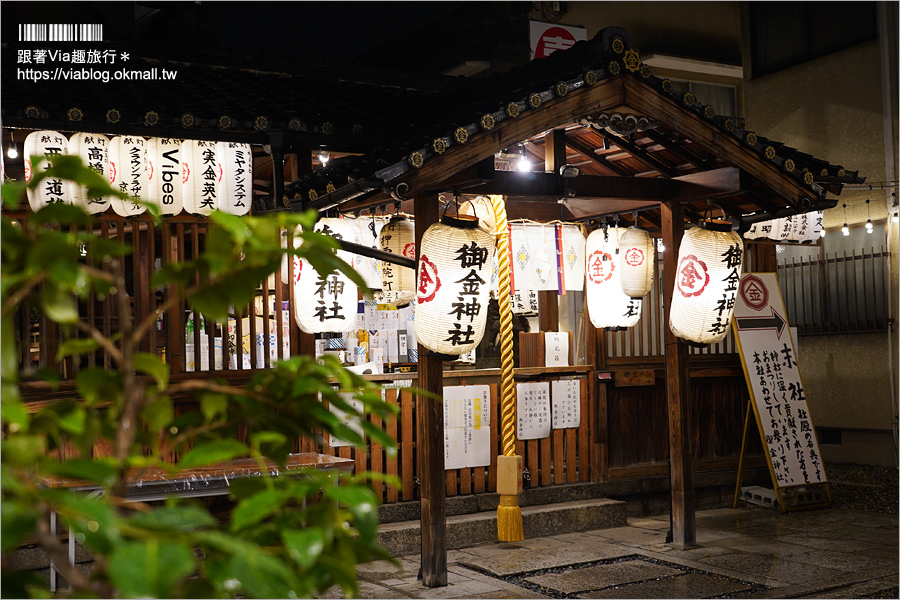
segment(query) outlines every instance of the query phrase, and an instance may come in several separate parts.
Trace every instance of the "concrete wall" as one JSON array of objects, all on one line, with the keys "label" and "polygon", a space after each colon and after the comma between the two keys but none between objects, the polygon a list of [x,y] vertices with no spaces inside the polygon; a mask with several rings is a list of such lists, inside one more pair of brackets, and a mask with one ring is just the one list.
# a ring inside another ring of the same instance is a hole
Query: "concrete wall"
[{"label": "concrete wall", "polygon": [[[898,176],[896,171],[886,167],[885,122],[882,92],[881,44],[877,39],[756,79],[748,79],[744,83],[746,128],[851,170],[855,170],[876,188],[845,188],[835,209],[825,211],[825,229],[839,228],[845,220],[842,204],[847,203],[846,220],[851,226],[867,221],[867,198],[872,222],[887,219],[893,188],[880,189],[880,183]],[[897,393],[897,345],[895,332],[825,336],[803,336],[798,342],[803,378],[815,426],[846,429],[841,446],[822,446],[825,459],[896,466],[897,451],[893,442]],[[876,245],[887,244],[893,255],[891,271],[892,317],[897,321],[897,226],[888,221],[887,238],[872,242]],[[897,75],[895,61],[887,81],[894,98],[888,120],[888,144],[896,157],[896,97]],[[744,44],[745,72],[749,75],[749,44]],[[896,48],[897,27],[893,25],[891,45]]]},{"label": "concrete wall", "polygon": [[[588,39],[592,38],[599,30],[612,26],[622,27],[630,34],[633,43],[642,53],[655,52],[735,64],[741,63],[741,32],[740,3],[736,2],[567,2],[568,10],[559,23],[564,25],[585,27]],[[532,19],[541,20],[539,9],[533,14]]]}]

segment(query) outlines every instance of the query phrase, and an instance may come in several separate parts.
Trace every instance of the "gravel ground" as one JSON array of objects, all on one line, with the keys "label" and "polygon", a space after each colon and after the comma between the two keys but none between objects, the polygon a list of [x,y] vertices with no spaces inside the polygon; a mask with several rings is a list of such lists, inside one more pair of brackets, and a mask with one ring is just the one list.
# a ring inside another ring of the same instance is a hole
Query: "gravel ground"
[{"label": "gravel ground", "polygon": [[887,514],[897,515],[900,504],[900,484],[898,484],[898,468],[830,463],[826,463],[825,468],[830,485],[834,508],[844,509],[867,510]]}]

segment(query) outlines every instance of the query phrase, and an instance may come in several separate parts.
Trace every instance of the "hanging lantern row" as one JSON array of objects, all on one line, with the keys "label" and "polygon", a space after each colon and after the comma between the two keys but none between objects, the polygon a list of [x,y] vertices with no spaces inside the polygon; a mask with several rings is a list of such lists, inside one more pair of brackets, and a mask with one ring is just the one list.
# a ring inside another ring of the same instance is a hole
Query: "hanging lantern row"
[{"label": "hanging lantern row", "polygon": [[[144,203],[156,205],[163,215],[174,215],[184,211],[205,216],[217,210],[237,215],[248,214],[252,200],[252,151],[249,144],[154,138],[146,139],[140,136],[120,136],[109,138],[103,134],[75,133],[70,140],[58,132],[45,130],[30,133],[25,140],[25,166],[26,182],[30,182],[33,174],[31,156],[76,155],[97,173],[105,177],[113,187],[128,194],[130,199],[99,197],[90,198],[82,185],[57,179],[47,179],[36,189],[28,191],[29,206],[35,211],[48,204],[60,202],[79,205],[92,214],[102,213],[111,206],[115,214],[124,217],[139,215],[146,210]],[[50,163],[44,162],[41,168],[47,169]]]},{"label": "hanging lantern row", "polygon": [[670,330],[677,336],[685,340],[699,344],[711,344],[719,342],[727,335],[742,269],[743,253],[743,243],[728,221],[709,220],[700,222],[700,226],[687,230],[682,240],[676,265],[676,276],[670,309]]},{"label": "hanging lantern row", "polygon": [[801,243],[815,241],[821,237],[823,229],[823,211],[815,211],[809,213],[805,213],[777,219],[755,223],[749,229],[743,236],[746,240],[767,239],[782,242],[796,242]]},{"label": "hanging lantern row", "polygon": [[585,265],[586,275],[586,300],[591,323],[598,328],[616,329],[632,327],[637,324],[640,317],[642,299],[629,297],[623,290],[621,280],[620,255],[619,251],[621,239],[626,233],[625,229],[616,227],[608,229],[595,229],[587,238],[585,251],[586,259]]}]

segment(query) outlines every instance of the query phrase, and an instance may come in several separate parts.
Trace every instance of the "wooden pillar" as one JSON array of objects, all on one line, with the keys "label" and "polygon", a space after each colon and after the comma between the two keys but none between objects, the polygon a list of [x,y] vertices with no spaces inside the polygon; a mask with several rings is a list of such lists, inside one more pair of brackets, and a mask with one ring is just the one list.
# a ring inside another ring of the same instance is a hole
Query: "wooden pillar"
[{"label": "wooden pillar", "polygon": [[666,390],[669,430],[671,507],[673,544],[682,547],[694,546],[696,542],[695,499],[693,487],[690,404],[690,385],[688,365],[688,346],[678,342],[669,325],[669,312],[676,282],[677,258],[684,231],[683,208],[676,202],[663,202],[660,206],[663,242],[665,246],[663,261],[664,283]]},{"label": "wooden pillar", "polygon": [[[420,517],[421,551],[421,572],[423,583],[426,587],[433,588],[447,585],[447,549],[443,407],[440,400],[423,396],[416,396],[417,425],[417,457],[418,473],[421,484],[421,513]],[[443,360],[418,344],[418,388],[441,397],[443,390]],[[417,260],[423,234],[428,227],[439,220],[438,196],[435,192],[416,195],[414,202],[415,226],[415,240],[417,252]]]}]

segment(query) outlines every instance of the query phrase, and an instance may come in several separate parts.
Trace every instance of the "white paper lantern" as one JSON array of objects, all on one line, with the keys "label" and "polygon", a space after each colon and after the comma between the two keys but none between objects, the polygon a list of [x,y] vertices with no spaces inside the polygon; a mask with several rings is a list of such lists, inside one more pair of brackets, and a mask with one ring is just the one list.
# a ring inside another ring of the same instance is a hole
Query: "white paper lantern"
[{"label": "white paper lantern", "polygon": [[606,231],[599,229],[593,231],[588,237],[586,243],[586,295],[588,310],[591,322],[596,328],[623,328],[632,327],[639,321],[641,308],[641,299],[630,297],[623,292],[620,277],[621,270],[617,266],[616,253],[621,236],[625,234],[625,229],[613,228]]},{"label": "white paper lantern", "polygon": [[809,220],[809,225],[806,237],[803,241],[815,241],[819,239],[823,230],[823,211],[816,211],[808,214]]},{"label": "white paper lantern", "polygon": [[[80,157],[82,162],[108,181],[110,176],[109,157],[109,150],[110,140],[104,134],[84,133],[75,133],[69,140],[69,154]],[[90,214],[100,214],[110,206],[109,198],[105,196],[88,197],[87,188],[71,181],[70,190],[73,203],[82,207]]]},{"label": "white paper lantern", "polygon": [[[407,306],[416,296],[416,272],[411,268],[382,261],[381,268],[382,282],[381,287],[386,303],[399,307]],[[415,231],[414,226],[410,220],[403,216],[399,216],[391,219],[382,229],[380,233],[380,244],[383,251],[403,256],[415,260]]]},{"label": "white paper lantern", "polygon": [[175,215],[183,211],[183,167],[181,157],[182,140],[169,138],[151,138],[147,140],[149,171],[149,187],[148,200],[160,208],[161,215]]},{"label": "white paper lantern", "polygon": [[[30,183],[35,173],[32,164],[31,156],[52,156],[68,153],[68,139],[62,134],[55,131],[43,130],[30,133],[26,138],[24,144],[24,162],[26,183]],[[68,182],[57,178],[46,178],[36,188],[27,190],[27,196],[31,209],[36,212],[45,206],[56,203],[72,203]],[[38,168],[43,172],[50,167],[49,161],[43,161]]]},{"label": "white paper lantern", "polygon": [[250,144],[246,144],[230,142],[218,142],[216,146],[217,158],[221,167],[221,180],[219,184],[219,207],[222,211],[236,215],[245,215],[249,213],[252,201],[252,149]]},{"label": "white paper lantern", "polygon": [[185,140],[182,145],[181,154],[183,165],[183,194],[184,210],[193,214],[208,215],[220,208],[219,195],[219,182],[222,178],[222,169],[217,156],[216,142],[195,140]]},{"label": "white paper lantern", "polygon": [[477,196],[462,202],[458,213],[478,217],[481,227],[489,233],[493,235],[496,227],[496,219],[490,198],[483,196]]},{"label": "white paper lantern", "polygon": [[461,214],[457,217],[444,216],[441,222],[431,225],[423,235],[419,252],[415,314],[415,337],[422,346],[439,355],[456,356],[467,353],[479,344],[484,334],[488,306],[492,256],[496,253],[493,237],[480,227],[478,218]]},{"label": "white paper lantern", "polygon": [[653,269],[655,261],[655,247],[654,240],[645,230],[635,227],[629,227],[620,239],[618,262],[622,290],[627,296],[635,298],[643,298],[651,291],[653,282]]},{"label": "white paper lantern", "polygon": [[[299,274],[296,278],[294,298],[295,318],[301,330],[307,333],[341,333],[355,330],[357,325],[358,286],[344,274],[336,271],[329,274],[320,274],[305,260],[299,260]],[[338,239],[354,240],[359,233],[352,220],[346,219],[322,218],[317,223],[314,230]],[[352,254],[338,249],[337,256],[352,266]]]},{"label": "white paper lantern", "polygon": [[743,238],[749,240],[753,240],[758,239],[761,235],[760,228],[761,222],[756,222],[751,224],[750,228],[743,234]]},{"label": "white paper lantern", "polygon": [[[367,247],[378,249],[380,232],[387,220],[384,216],[376,217],[362,217],[349,220],[357,225],[357,243]],[[382,289],[382,262],[373,258],[359,255],[354,255],[356,269],[371,290],[375,292]]]},{"label": "white paper lantern", "polygon": [[[301,268],[300,259],[299,257],[283,253],[281,267],[281,282],[287,284],[295,285]],[[293,235],[292,242],[294,249],[299,248],[302,244],[302,240],[299,236],[302,230],[298,225]],[[281,237],[281,247],[286,250],[288,249],[288,229],[282,229],[280,233]]]},{"label": "white paper lantern", "polygon": [[712,221],[686,231],[681,244],[677,263],[675,283],[670,310],[670,329],[677,337],[700,344],[710,344],[719,342],[726,336],[733,312],[735,298],[742,269],[743,243],[729,222]]},{"label": "white paper lantern", "polygon": [[149,189],[148,177],[149,173],[146,141],[141,136],[119,136],[111,139],[109,155],[110,165],[110,182],[111,186],[129,195],[130,199],[126,200],[115,197],[111,198],[111,205],[116,214],[123,217],[128,217],[145,213],[146,207],[140,201],[147,201]]}]

